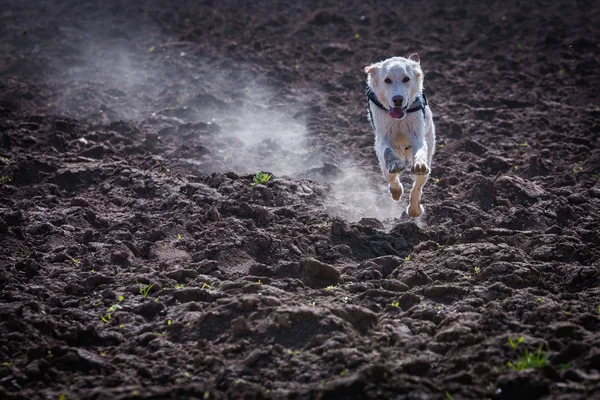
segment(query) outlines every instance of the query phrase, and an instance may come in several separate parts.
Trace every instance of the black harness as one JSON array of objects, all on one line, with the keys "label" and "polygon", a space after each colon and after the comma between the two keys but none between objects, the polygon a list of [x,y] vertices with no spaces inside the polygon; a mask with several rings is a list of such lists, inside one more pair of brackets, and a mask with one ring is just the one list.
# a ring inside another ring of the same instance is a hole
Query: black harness
[{"label": "black harness", "polygon": [[[369,112],[371,124],[374,130],[374,125],[372,113],[371,109],[369,105],[369,101],[379,108],[387,112],[388,111],[377,98],[375,94],[368,85],[365,92],[367,97],[367,105]],[[419,111],[423,111],[422,112],[425,119],[425,110],[428,104],[426,95],[422,91],[422,100],[420,96],[416,97],[414,101],[411,105],[412,107],[406,110],[406,113],[411,113]]]}]

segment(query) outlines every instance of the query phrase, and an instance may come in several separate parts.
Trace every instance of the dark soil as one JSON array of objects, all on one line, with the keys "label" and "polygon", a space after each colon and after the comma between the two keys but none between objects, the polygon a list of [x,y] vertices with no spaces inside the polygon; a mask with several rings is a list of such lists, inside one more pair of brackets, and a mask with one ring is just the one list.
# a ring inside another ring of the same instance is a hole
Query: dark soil
[{"label": "dark soil", "polygon": [[[0,10],[0,399],[538,399],[600,399],[600,10],[595,1],[384,1],[233,2],[229,1],[3,0]],[[432,175],[424,190],[425,216],[410,221],[404,212],[407,198],[393,203],[378,169],[366,109],[363,67],[382,58],[419,52],[438,135]],[[513,368],[526,352],[539,355],[541,368]],[[274,175],[266,184],[252,184],[257,170]]]}]

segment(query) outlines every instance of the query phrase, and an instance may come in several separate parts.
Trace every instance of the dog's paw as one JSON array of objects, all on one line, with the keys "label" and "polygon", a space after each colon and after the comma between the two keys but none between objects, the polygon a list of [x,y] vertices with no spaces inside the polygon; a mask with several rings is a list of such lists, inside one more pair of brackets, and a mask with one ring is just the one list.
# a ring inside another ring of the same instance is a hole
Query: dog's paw
[{"label": "dog's paw", "polygon": [[394,201],[399,201],[402,194],[403,194],[403,190],[402,187],[396,188],[395,188],[390,187],[389,190],[391,194]]},{"label": "dog's paw", "polygon": [[389,174],[390,173],[398,173],[402,172],[405,168],[404,164],[401,160],[397,159],[396,160],[392,160],[387,162],[387,166]]},{"label": "dog's paw", "polygon": [[424,211],[424,209],[422,205],[418,205],[417,207],[413,207],[409,205],[407,208],[407,213],[410,218],[416,218],[422,215]]},{"label": "dog's paw", "polygon": [[411,170],[413,174],[418,175],[426,175],[430,172],[429,168],[425,162],[422,162],[419,161],[415,162]]}]

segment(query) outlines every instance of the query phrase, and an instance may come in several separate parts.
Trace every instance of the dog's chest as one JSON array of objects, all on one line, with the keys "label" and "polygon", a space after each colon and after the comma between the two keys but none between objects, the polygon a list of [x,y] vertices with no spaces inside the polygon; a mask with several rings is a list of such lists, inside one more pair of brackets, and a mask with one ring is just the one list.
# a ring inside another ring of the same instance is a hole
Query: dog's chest
[{"label": "dog's chest", "polygon": [[387,115],[383,115],[379,118],[375,118],[376,135],[383,135],[388,137],[393,146],[398,150],[403,150],[408,147],[409,147],[417,140],[424,137],[424,131],[425,127],[422,118],[416,118],[416,115],[409,115],[403,120],[398,120],[391,118]]}]

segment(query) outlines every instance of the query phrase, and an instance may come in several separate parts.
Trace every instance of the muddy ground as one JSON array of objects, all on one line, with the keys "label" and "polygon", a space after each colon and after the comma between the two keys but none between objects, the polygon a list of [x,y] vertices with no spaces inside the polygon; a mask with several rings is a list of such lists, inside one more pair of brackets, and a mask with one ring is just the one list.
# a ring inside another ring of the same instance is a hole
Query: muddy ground
[{"label": "muddy ground", "polygon": [[[0,18],[0,398],[5,399],[537,399],[600,399],[600,11],[594,1],[505,1],[492,4],[476,1],[303,1],[287,5],[276,1],[2,1]],[[419,52],[426,75],[425,85],[439,134],[431,177],[424,189],[425,216],[411,221],[404,212],[408,195],[393,203],[379,172],[366,113],[363,67],[376,60]],[[252,184],[259,170],[273,175],[266,184]],[[516,368],[528,352],[538,368]]]}]

